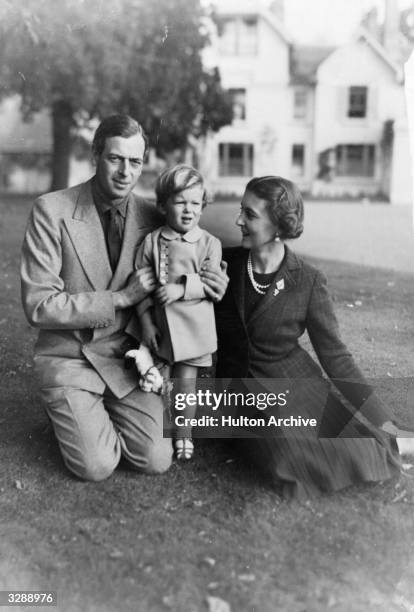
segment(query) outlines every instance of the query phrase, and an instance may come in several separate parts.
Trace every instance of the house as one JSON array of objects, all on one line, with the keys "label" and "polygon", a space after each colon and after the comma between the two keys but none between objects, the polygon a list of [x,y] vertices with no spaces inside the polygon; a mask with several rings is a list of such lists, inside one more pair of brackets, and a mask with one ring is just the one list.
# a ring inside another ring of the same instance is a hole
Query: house
[{"label": "house", "polygon": [[[240,196],[248,179],[257,175],[276,174],[295,180],[303,191],[318,198],[382,197],[394,204],[412,203],[412,189],[409,138],[404,95],[403,65],[414,45],[414,10],[403,11],[403,21],[397,9],[397,0],[385,0],[386,12],[384,24],[380,24],[374,9],[364,18],[361,28],[348,43],[337,48],[300,46],[292,40],[284,25],[284,0],[218,0],[216,12],[218,27],[212,32],[209,62],[219,67],[223,84],[233,96],[234,121],[215,134],[191,143],[187,161],[194,159],[215,193]],[[12,191],[43,191],[48,189],[51,146],[51,125],[47,113],[37,114],[31,124],[22,124],[18,110],[18,99],[12,98],[2,104],[0,128],[0,188]],[[72,158],[70,183],[74,184],[91,175],[92,171],[89,161]],[[159,167],[152,155],[153,164],[149,171],[152,178]],[[141,186],[147,186],[143,177]]]},{"label": "house", "polygon": [[[52,126],[49,110],[43,110],[33,114],[27,122],[22,120],[21,108],[21,100],[17,94],[3,100],[0,105],[0,192],[17,193],[43,193],[49,191],[51,182],[51,166],[53,146],[52,141]],[[70,184],[73,185],[89,178],[93,172],[90,160],[73,154],[70,160]]]},{"label": "house", "polygon": [[36,113],[27,124],[22,121],[19,96],[13,96],[3,101],[0,108],[1,119],[0,124],[0,190],[9,192],[32,193],[47,191],[50,185],[50,173],[52,140],[50,120],[47,113]]},{"label": "house", "polygon": [[314,127],[313,138],[315,175],[313,179],[311,191],[316,195],[338,196],[343,194],[358,195],[384,195],[394,203],[411,202],[410,156],[408,130],[406,119],[403,74],[402,68],[366,30],[361,29],[350,43],[335,50],[319,65],[316,74],[316,84],[314,96]]},{"label": "house", "polygon": [[232,93],[234,101],[234,122],[208,139],[199,155],[203,170],[209,178],[214,190],[223,194],[241,194],[248,178],[254,175],[279,174],[297,182],[303,190],[317,197],[333,198],[337,197],[384,196],[393,203],[411,203],[410,153],[405,107],[402,59],[399,55],[396,28],[398,14],[394,0],[387,0],[388,11],[381,43],[376,33],[382,30],[373,18],[360,29],[349,43],[337,48],[297,46],[290,38],[283,25],[283,1],[279,0],[268,8],[261,2],[221,0],[217,8],[218,24],[217,34],[212,43],[224,86]]}]

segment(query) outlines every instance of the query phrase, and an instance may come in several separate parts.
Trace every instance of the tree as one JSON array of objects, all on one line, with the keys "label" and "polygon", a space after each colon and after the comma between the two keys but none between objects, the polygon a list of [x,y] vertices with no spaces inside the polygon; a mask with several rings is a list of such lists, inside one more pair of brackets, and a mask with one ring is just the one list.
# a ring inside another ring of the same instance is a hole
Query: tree
[{"label": "tree", "polygon": [[185,148],[189,135],[201,136],[232,121],[231,97],[222,89],[218,71],[207,71],[202,65],[202,52],[209,40],[204,24],[205,14],[198,0],[110,0],[61,0],[58,5],[54,0],[0,0],[0,38],[2,46],[0,69],[0,96],[4,97],[16,92],[21,95],[23,113],[26,118],[42,108],[50,108],[53,127],[53,150],[52,189],[67,186],[72,129],[112,112],[126,112],[137,118],[149,135],[151,144],[162,158],[173,150]]}]

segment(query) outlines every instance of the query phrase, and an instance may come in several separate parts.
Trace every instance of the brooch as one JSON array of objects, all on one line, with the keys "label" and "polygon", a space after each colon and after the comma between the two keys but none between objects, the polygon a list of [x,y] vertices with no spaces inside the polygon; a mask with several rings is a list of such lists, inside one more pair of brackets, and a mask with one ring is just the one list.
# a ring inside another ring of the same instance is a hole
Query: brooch
[{"label": "brooch", "polygon": [[277,296],[281,290],[283,290],[285,286],[284,281],[284,279],[280,279],[282,280],[277,281],[276,286],[273,293],[274,296]]}]

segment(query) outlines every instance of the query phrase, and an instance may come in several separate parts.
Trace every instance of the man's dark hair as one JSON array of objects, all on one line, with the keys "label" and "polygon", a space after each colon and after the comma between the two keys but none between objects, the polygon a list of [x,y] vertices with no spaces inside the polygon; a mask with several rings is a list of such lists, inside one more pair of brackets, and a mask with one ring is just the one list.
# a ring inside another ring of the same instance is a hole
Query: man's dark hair
[{"label": "man's dark hair", "polygon": [[137,134],[141,135],[144,141],[145,146],[144,153],[144,158],[145,160],[149,148],[148,139],[141,125],[134,119],[128,115],[120,114],[114,114],[102,120],[95,133],[92,144],[92,150],[94,154],[98,156],[101,155],[105,147],[105,143],[107,138],[119,136],[119,137],[128,138]]}]

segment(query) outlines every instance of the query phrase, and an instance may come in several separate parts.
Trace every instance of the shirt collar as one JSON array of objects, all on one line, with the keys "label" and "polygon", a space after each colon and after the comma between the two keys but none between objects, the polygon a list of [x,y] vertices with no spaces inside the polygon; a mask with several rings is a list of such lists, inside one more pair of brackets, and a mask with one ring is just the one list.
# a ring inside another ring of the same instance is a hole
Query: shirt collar
[{"label": "shirt collar", "polygon": [[124,198],[120,198],[113,200],[111,200],[104,195],[95,176],[91,182],[92,195],[94,203],[98,211],[99,215],[104,215],[106,212],[115,208],[121,215],[124,219],[126,217],[129,195]]},{"label": "shirt collar", "polygon": [[196,226],[188,232],[184,234],[177,232],[168,226],[163,226],[161,229],[161,236],[167,240],[182,240],[191,243],[197,242],[202,235],[202,231],[200,227]]}]

